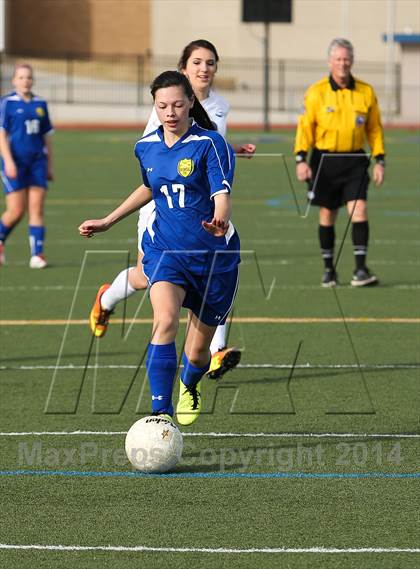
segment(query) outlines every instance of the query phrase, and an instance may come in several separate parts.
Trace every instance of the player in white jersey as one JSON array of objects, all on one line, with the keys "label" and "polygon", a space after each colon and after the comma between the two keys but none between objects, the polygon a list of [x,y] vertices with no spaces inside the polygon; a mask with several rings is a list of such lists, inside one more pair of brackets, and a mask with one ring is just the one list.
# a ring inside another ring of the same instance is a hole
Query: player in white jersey
[{"label": "player in white jersey", "polygon": [[[217,51],[214,45],[206,40],[199,40],[191,41],[184,49],[178,63],[178,70],[188,77],[195,95],[207,113],[219,133],[225,136],[227,128],[227,117],[229,110],[229,105],[223,97],[211,89],[217,69],[219,58]],[[110,315],[117,303],[137,291],[147,288],[147,283],[143,271],[143,253],[141,244],[142,238],[155,207],[153,201],[141,208],[138,225],[138,259],[137,266],[122,271],[115,279],[111,285],[105,284],[100,287],[90,315],[90,324],[92,332],[96,337],[101,337],[105,334],[108,324]],[[235,348],[228,348],[226,338],[226,324],[217,327],[210,347],[212,358],[208,376],[213,379],[218,379],[227,371],[234,368],[240,361],[241,352]],[[160,127],[160,122],[154,107],[144,132],[144,136]],[[234,145],[235,153],[250,157],[255,153],[255,144]]]}]

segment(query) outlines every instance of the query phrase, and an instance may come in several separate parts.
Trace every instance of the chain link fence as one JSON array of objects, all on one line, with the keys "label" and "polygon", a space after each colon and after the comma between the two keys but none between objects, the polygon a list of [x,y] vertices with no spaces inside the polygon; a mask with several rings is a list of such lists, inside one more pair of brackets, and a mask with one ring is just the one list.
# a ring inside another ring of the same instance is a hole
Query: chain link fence
[{"label": "chain link fence", "polygon": [[[66,57],[54,58],[0,54],[0,86],[2,95],[10,91],[13,67],[16,62],[27,62],[34,66],[36,82],[35,92],[54,103],[79,104],[147,105],[151,102],[149,86],[153,78],[161,72],[176,67],[176,59],[172,57],[152,57],[138,56]],[[270,63],[270,111],[297,112],[302,105],[304,92],[309,85],[327,74],[325,61],[292,60],[272,59]],[[225,59],[220,63],[214,86],[229,102],[233,110],[258,110],[263,107],[264,87],[264,69],[261,59]],[[372,84],[377,94],[380,104],[384,108],[386,97],[386,64],[362,62],[354,65],[354,75]],[[399,115],[401,110],[401,78],[400,65],[396,64],[393,69],[392,83],[393,87],[392,95],[386,104],[392,116]]]}]

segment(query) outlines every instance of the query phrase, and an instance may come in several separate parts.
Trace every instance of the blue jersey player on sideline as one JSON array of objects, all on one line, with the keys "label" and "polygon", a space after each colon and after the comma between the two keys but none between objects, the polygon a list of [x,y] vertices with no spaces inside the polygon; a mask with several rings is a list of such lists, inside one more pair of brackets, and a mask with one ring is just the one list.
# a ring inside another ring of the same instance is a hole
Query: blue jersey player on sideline
[{"label": "blue jersey player on sideline", "polygon": [[154,199],[156,205],[155,214],[150,220],[142,242],[144,254],[143,265],[149,284],[154,317],[152,338],[148,348],[147,367],[152,397],[152,413],[173,416],[172,391],[177,369],[177,358],[175,340],[179,324],[180,309],[183,305],[189,309],[189,321],[182,363],[177,419],[180,424],[189,425],[197,419],[201,409],[200,380],[209,368],[210,358],[209,347],[217,325],[224,322],[232,306],[238,285],[239,237],[230,219],[231,211],[230,194],[234,168],[234,152],[222,136],[213,130],[212,123],[196,98],[187,77],[176,71],[167,71],[156,77],[151,87],[155,108],[162,126],[138,141],[134,149],[142,170],[143,184],[118,207],[103,219],[84,221],[79,228],[80,234],[86,238],[105,230]]},{"label": "blue jersey player on sideline", "polygon": [[6,209],[0,219],[0,265],[5,263],[4,245],[7,237],[23,216],[27,208],[29,219],[29,235],[31,254],[29,267],[39,269],[48,266],[43,253],[45,236],[44,213],[45,190],[47,189],[47,180],[53,180],[51,144],[49,134],[53,131],[48,112],[47,103],[41,98],[32,93],[33,73],[31,66],[27,64],[16,64],[12,81],[16,90],[2,98],[0,118],[0,148],[2,159],[1,175],[6,196]]}]

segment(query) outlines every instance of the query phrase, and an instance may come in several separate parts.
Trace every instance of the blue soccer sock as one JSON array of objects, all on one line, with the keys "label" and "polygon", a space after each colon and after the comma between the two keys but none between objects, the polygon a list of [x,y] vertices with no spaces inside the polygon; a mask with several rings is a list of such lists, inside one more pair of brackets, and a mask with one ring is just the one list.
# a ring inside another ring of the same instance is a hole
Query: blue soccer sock
[{"label": "blue soccer sock", "polygon": [[172,394],[173,386],[177,370],[177,358],[175,342],[164,345],[149,344],[146,365],[152,397],[152,413],[166,413],[173,416]]},{"label": "blue soccer sock", "polygon": [[203,367],[199,368],[193,365],[188,359],[185,353],[183,353],[182,358],[183,368],[181,374],[181,379],[183,384],[188,387],[192,387],[198,384],[198,383],[206,372],[209,370],[210,361]]},{"label": "blue soccer sock", "polygon": [[5,242],[7,238],[11,231],[12,231],[13,227],[10,227],[6,226],[0,219],[0,242]]},{"label": "blue soccer sock", "polygon": [[32,256],[37,255],[42,255],[44,250],[45,226],[35,226],[29,225],[29,237],[31,253]]}]

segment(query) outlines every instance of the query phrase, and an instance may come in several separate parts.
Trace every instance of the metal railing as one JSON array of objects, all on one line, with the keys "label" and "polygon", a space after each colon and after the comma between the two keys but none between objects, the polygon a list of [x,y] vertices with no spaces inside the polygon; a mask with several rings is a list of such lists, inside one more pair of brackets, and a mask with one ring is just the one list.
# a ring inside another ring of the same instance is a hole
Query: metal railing
[{"label": "metal railing", "polygon": [[[150,100],[149,85],[153,78],[162,71],[176,68],[176,57],[120,56],[79,56],[45,57],[21,54],[0,54],[0,86],[2,95],[11,90],[11,79],[14,63],[26,61],[33,65],[35,71],[36,83],[35,91],[51,102],[58,103],[138,105],[149,104]],[[302,105],[304,92],[309,85],[327,74],[326,62],[317,61],[272,59],[270,63],[270,111],[296,112]],[[263,64],[261,59],[226,59],[221,62],[216,76],[215,87],[229,102],[232,109],[243,110],[260,110],[263,104],[264,88]],[[385,86],[385,63],[368,63],[364,62],[355,64],[354,75],[372,84],[377,94],[380,104],[384,105],[386,95]],[[395,89],[391,97],[390,111],[394,115],[400,114],[401,88],[400,65],[395,64],[393,82]]]}]

